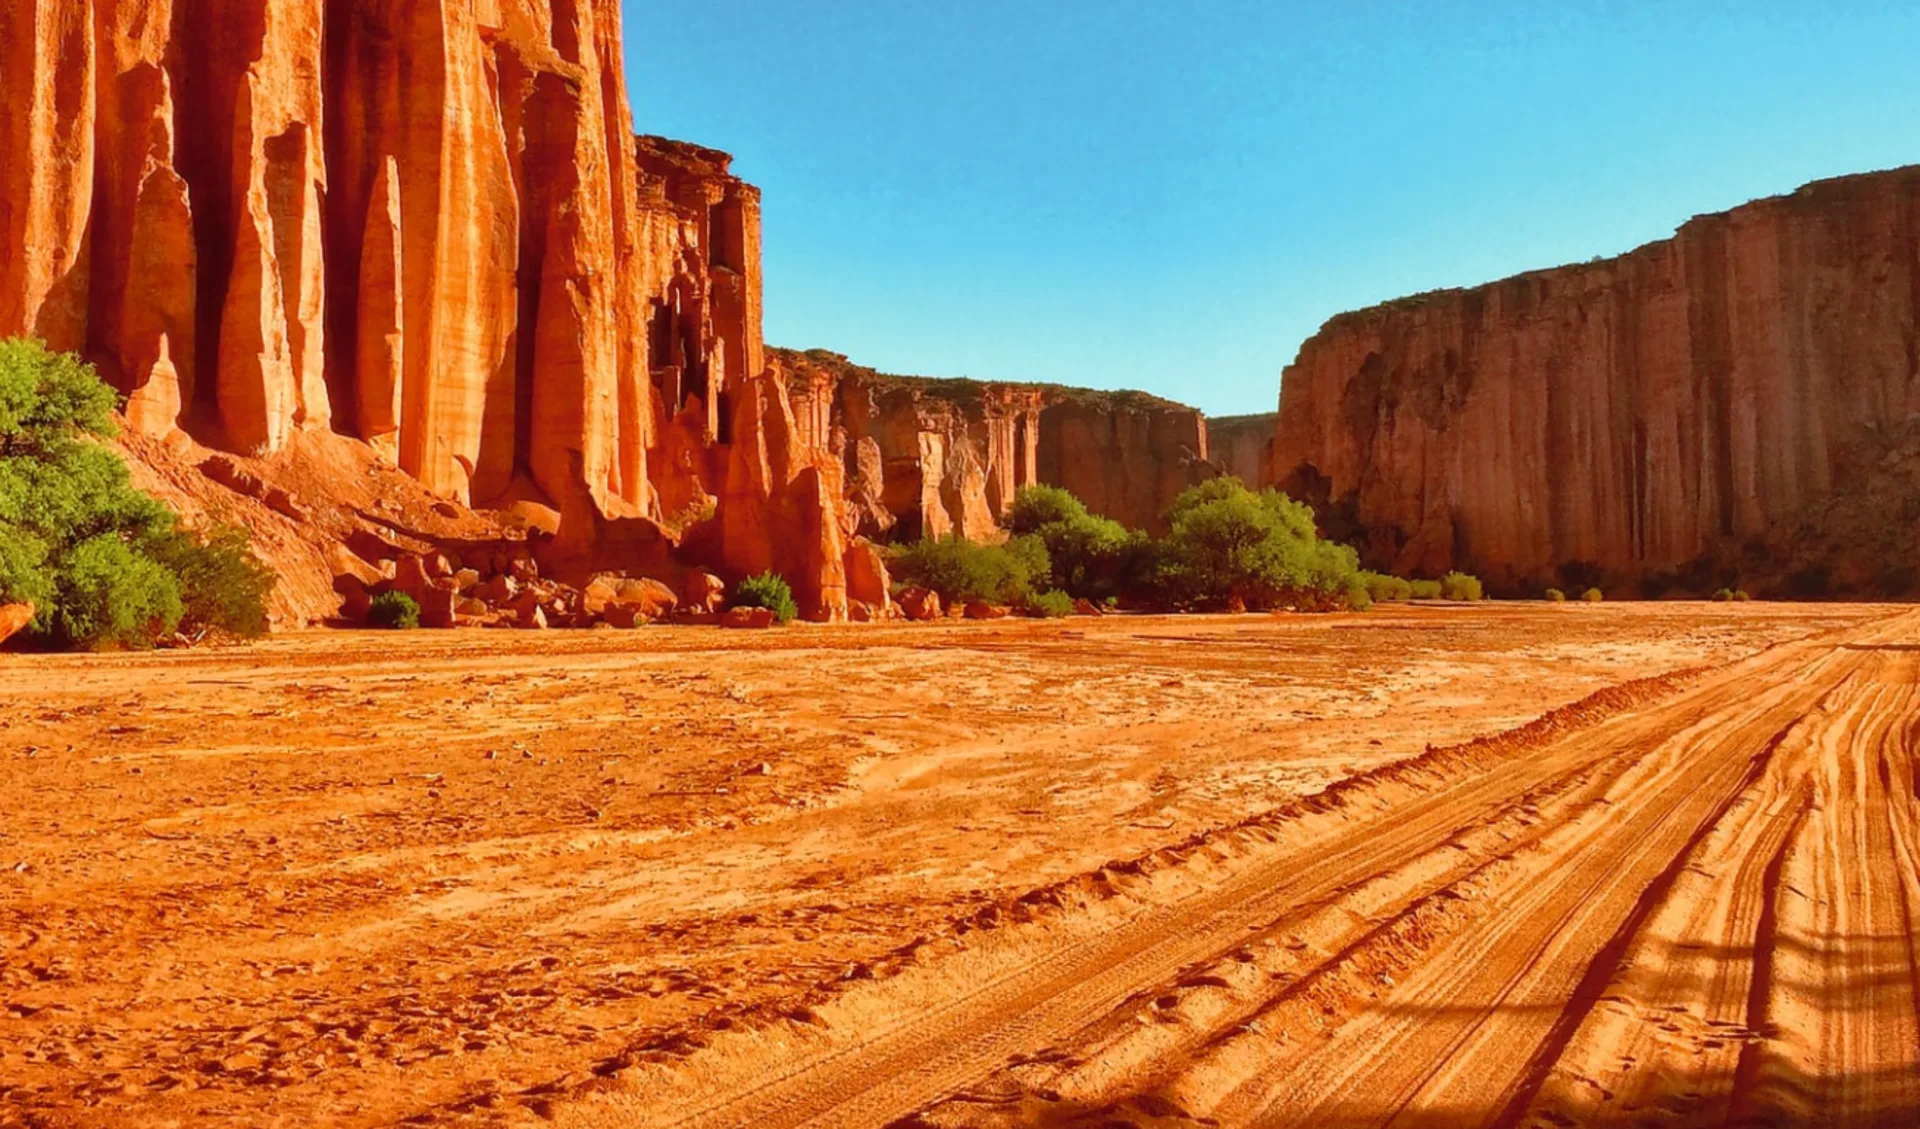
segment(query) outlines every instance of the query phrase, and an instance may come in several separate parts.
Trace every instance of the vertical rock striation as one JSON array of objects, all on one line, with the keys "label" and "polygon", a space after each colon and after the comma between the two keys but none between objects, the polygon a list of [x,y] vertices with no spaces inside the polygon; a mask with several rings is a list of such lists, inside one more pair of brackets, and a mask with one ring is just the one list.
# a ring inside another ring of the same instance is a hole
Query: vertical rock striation
[{"label": "vertical rock striation", "polygon": [[1373,565],[1426,574],[1463,566],[1507,587],[1537,586],[1566,571],[1638,576],[1678,569],[1724,539],[1756,537],[1833,490],[1859,437],[1920,413],[1920,167],[1827,181],[1687,223],[1675,236],[1611,260],[1529,274],[1475,289],[1438,292],[1335,318],[1307,343],[1284,376],[1273,471],[1289,489],[1318,503],[1333,533],[1357,536]]},{"label": "vertical rock striation", "polygon": [[1208,418],[1207,423],[1209,460],[1225,474],[1235,476],[1252,488],[1272,481],[1271,450],[1278,419],[1277,413]]}]

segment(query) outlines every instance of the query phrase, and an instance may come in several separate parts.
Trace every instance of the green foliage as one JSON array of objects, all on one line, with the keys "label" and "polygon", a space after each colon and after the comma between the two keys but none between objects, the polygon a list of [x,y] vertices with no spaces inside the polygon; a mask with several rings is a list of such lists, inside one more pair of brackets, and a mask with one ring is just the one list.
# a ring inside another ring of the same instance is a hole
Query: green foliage
[{"label": "green foliage", "polygon": [[1011,537],[1004,545],[977,544],[955,536],[939,539],[925,539],[899,549],[893,561],[893,573],[906,583],[931,589],[947,602],[981,600],[997,604],[1013,604],[1021,601],[1048,577],[1051,565],[1046,545],[1039,536],[1030,534]]},{"label": "green foliage", "polygon": [[1282,606],[1329,607],[1344,603],[1349,587],[1359,581],[1357,554],[1350,548],[1320,539],[1311,508],[1271,489],[1256,493],[1234,478],[1222,477],[1184,491],[1168,511],[1171,527],[1156,568],[1164,593],[1176,604],[1265,608]]},{"label": "green foliage", "polygon": [[1457,571],[1451,571],[1440,579],[1440,588],[1443,599],[1470,602],[1480,601],[1485,597],[1482,583],[1477,577]]},{"label": "green foliage", "polygon": [[1372,602],[1403,602],[1413,597],[1413,586],[1405,579],[1372,572],[1362,572],[1359,577]]},{"label": "green foliage", "polygon": [[1548,588],[1545,593],[1545,598],[1548,602],[1555,603],[1564,603],[1567,599],[1566,593],[1557,588]]},{"label": "green foliage", "polygon": [[248,531],[237,527],[222,527],[205,534],[179,528],[150,540],[145,552],[179,578],[184,605],[181,629],[193,634],[216,632],[239,637],[257,637],[267,632],[267,605],[278,577],[252,554]]},{"label": "green foliage", "polygon": [[776,620],[782,624],[791,622],[798,615],[798,608],[790,587],[783,577],[770,571],[743,580],[737,585],[730,607],[763,608],[774,612]]},{"label": "green foliage", "polygon": [[1412,598],[1418,600],[1434,600],[1442,598],[1442,589],[1441,582],[1436,580],[1412,580],[1410,584]]},{"label": "green foliage", "polygon": [[1368,610],[1373,606],[1374,600],[1367,585],[1364,581],[1356,580],[1349,584],[1345,596],[1347,606],[1352,610],[1364,612]]},{"label": "green foliage", "polygon": [[265,628],[265,601],[274,579],[246,553],[244,538],[225,532],[205,541],[178,528],[175,516],[160,502],[134,489],[122,459],[93,440],[112,436],[115,395],[84,363],[29,341],[0,341],[0,602],[32,601],[37,609],[32,629],[42,640],[65,647],[142,647],[175,630],[183,620],[246,634]]},{"label": "green foliage", "polygon": [[1590,587],[1583,593],[1582,598],[1585,602],[1594,603],[1603,602],[1605,597],[1603,592],[1598,587]]},{"label": "green foliage", "polygon": [[51,635],[64,645],[89,649],[148,646],[158,635],[171,631],[184,615],[179,579],[164,566],[133,547],[113,532],[92,536],[66,552],[56,579],[57,588],[52,605]]},{"label": "green foliage", "polygon": [[1023,607],[1029,614],[1044,618],[1066,618],[1074,613],[1074,599],[1066,592],[1056,589],[1052,589],[1029,597],[1025,600]]},{"label": "green foliage", "polygon": [[412,597],[400,591],[390,591],[377,595],[372,599],[367,618],[368,623],[374,627],[396,630],[411,630],[419,627],[420,607]]},{"label": "green foliage", "polygon": [[1737,590],[1733,593],[1733,597],[1734,602],[1748,602],[1752,600],[1752,596],[1744,590]]},{"label": "green foliage", "polygon": [[1714,594],[1713,599],[1716,602],[1733,602],[1734,598],[1734,593],[1732,589],[1723,587]]},{"label": "green foliage", "polygon": [[1018,491],[1007,518],[1008,528],[1016,535],[1037,538],[1046,550],[1048,568],[1029,577],[1035,586],[1046,581],[1074,596],[1097,600],[1117,595],[1127,587],[1148,544],[1144,534],[1128,530],[1113,520],[1091,514],[1074,495],[1059,487],[1029,486]]}]

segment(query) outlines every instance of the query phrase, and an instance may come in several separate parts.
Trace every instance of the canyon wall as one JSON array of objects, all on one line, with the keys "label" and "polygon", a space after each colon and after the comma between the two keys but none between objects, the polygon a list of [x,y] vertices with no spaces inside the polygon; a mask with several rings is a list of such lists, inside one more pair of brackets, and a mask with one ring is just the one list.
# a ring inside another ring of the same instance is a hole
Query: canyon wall
[{"label": "canyon wall", "polygon": [[1207,421],[1209,459],[1225,474],[1233,475],[1250,487],[1258,487],[1272,481],[1271,450],[1278,419],[1277,413],[1223,417],[1210,417]]},{"label": "canyon wall", "polygon": [[868,537],[900,539],[957,534],[975,541],[1001,537],[998,522],[1020,487],[1041,484],[1064,486],[1098,512],[1132,527],[1162,531],[1162,514],[1182,489],[1221,473],[1207,461],[1207,422],[1197,410],[1136,392],[1102,392],[1058,386],[884,375],[831,352],[774,350],[774,368],[785,376],[806,442],[829,453],[843,467],[857,528]]},{"label": "canyon wall", "polygon": [[487,507],[529,502],[559,511],[558,558],[573,569],[655,561],[674,549],[656,520],[685,512],[729,531],[698,542],[734,573],[769,565],[794,572],[815,615],[835,616],[842,504],[835,496],[833,459],[765,432],[792,425],[784,383],[766,377],[760,340],[759,194],[730,174],[725,154],[635,135],[623,76],[619,0],[5,0],[0,18],[0,336],[31,335],[89,358],[127,397],[125,414],[136,432],[161,437],[177,429],[214,448],[272,457],[303,429],[359,438],[440,496]]},{"label": "canyon wall", "polygon": [[1684,224],[1675,236],[1614,259],[1528,274],[1471,290],[1443,291],[1336,317],[1306,343],[1284,376],[1272,474],[1288,490],[1315,503],[1330,534],[1357,539],[1370,565],[1429,576],[1459,566],[1508,589],[1535,589],[1564,575],[1644,576],[1679,569],[1727,541],[1758,538],[1840,486],[1863,437],[1920,413],[1920,167],[1826,181]]}]

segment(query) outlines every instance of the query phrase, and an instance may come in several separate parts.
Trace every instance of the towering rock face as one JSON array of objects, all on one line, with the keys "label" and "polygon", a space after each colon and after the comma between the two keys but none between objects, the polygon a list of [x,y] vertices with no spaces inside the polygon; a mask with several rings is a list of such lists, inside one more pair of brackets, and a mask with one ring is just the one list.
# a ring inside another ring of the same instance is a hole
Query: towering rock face
[{"label": "towering rock face", "polygon": [[1066,387],[883,375],[831,352],[775,350],[774,369],[784,375],[806,443],[838,461],[848,485],[857,530],[867,536],[906,539],[959,535],[976,542],[1003,537],[998,523],[1020,488],[1037,484],[1062,485],[1083,498],[1093,510],[1137,528],[1160,529],[1162,513],[1182,489],[1220,473],[1206,461],[1208,425],[1199,411],[1140,393],[1107,393]]},{"label": "towering rock face", "polygon": [[[619,0],[9,0],[0,6],[0,335],[30,334],[89,357],[125,394],[133,427],[156,437],[181,428],[209,445],[253,455],[281,452],[299,430],[330,430],[365,441],[438,494],[483,505],[534,501],[561,512],[558,558],[580,568],[672,548],[652,519],[677,516],[735,531],[694,538],[740,571],[767,558],[805,573],[798,584],[833,615],[846,518],[834,462],[793,439],[790,459],[769,454],[793,428],[783,386],[762,380],[759,197],[715,151],[634,134],[622,70]],[[745,537],[734,505],[758,515],[768,537]]]},{"label": "towering rock face", "polygon": [[621,69],[616,0],[38,0],[16,0],[0,10],[0,153],[0,334],[31,333],[89,356],[129,395],[129,419],[152,434],[175,427],[248,454],[277,451],[295,428],[329,428],[369,440],[437,492],[484,502],[526,491],[561,505],[646,506],[647,410],[619,411],[649,398],[637,164]]},{"label": "towering rock face", "polygon": [[1511,587],[1538,586],[1567,571],[1637,576],[1677,569],[1725,540],[1757,537],[1835,488],[1860,437],[1920,412],[1920,167],[1824,182],[1685,224],[1674,237],[1608,261],[1529,274],[1473,290],[1440,292],[1334,318],[1307,344],[1284,376],[1274,469],[1287,488],[1318,503],[1331,532],[1360,536],[1371,564],[1430,575],[1458,565]]},{"label": "towering rock face", "polygon": [[1207,420],[1207,442],[1210,460],[1222,473],[1235,476],[1250,487],[1256,487],[1272,481],[1271,450],[1278,418],[1276,413],[1211,418]]},{"label": "towering rock face", "polygon": [[1042,413],[1038,462],[1040,480],[1066,488],[1086,503],[1091,511],[1154,533],[1165,533],[1164,513],[1182,491],[1220,473],[1208,460],[1209,440],[1207,421],[1199,411],[1140,393],[1073,393],[1063,394]]}]

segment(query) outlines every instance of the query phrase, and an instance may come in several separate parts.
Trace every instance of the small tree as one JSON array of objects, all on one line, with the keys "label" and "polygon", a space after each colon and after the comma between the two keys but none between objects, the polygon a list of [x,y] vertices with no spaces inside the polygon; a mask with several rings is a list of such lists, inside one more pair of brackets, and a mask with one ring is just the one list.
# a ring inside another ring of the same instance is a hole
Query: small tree
[{"label": "small tree", "polygon": [[1484,591],[1482,583],[1477,577],[1457,571],[1452,571],[1443,576],[1440,582],[1440,587],[1443,598],[1457,601],[1474,602],[1483,599]]},{"label": "small tree", "polygon": [[1555,603],[1564,603],[1567,599],[1566,593],[1557,588],[1550,588],[1545,591],[1545,598],[1548,602]]},{"label": "small tree", "polygon": [[1590,587],[1583,594],[1582,598],[1585,602],[1594,603],[1599,603],[1605,601],[1604,593],[1597,587]]}]

